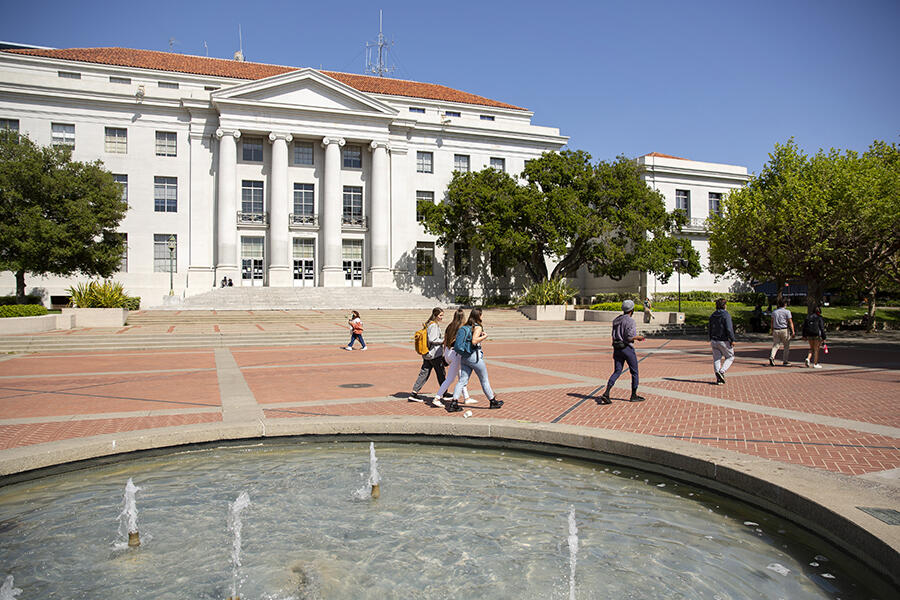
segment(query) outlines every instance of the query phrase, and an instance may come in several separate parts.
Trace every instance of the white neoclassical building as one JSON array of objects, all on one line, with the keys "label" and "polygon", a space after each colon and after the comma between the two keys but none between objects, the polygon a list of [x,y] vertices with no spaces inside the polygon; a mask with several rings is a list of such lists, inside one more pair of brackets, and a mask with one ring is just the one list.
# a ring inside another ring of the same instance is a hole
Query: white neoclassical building
[{"label": "white neoclassical building", "polygon": [[[115,278],[147,305],[155,305],[171,289],[184,296],[205,292],[227,280],[243,286],[353,286],[394,287],[436,295],[512,295],[523,286],[514,273],[497,273],[464,246],[442,249],[422,227],[416,215],[421,202],[441,202],[453,172],[495,167],[518,176],[526,161],[563,147],[568,140],[556,128],[533,125],[530,110],[435,84],[126,48],[0,50],[0,127],[19,129],[40,144],[69,144],[75,160],[101,160],[121,184],[130,209],[119,227],[127,240],[127,256]],[[672,202],[682,188],[699,197],[708,188],[724,191],[746,180],[746,169],[649,155],[640,159],[648,168],[647,180]],[[61,295],[78,279],[28,276],[27,286],[43,288],[48,296]],[[16,289],[12,273],[0,274],[0,294]],[[580,283],[588,292],[599,284],[587,277]],[[636,275],[639,284],[653,288],[645,276]]]}]

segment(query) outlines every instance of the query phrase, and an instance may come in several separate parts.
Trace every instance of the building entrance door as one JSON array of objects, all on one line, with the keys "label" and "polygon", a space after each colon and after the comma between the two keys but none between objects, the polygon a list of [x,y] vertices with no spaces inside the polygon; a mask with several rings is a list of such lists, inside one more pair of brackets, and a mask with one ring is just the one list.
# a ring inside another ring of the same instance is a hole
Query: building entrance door
[{"label": "building entrance door", "polygon": [[311,287],[315,286],[315,240],[307,238],[293,238],[293,285],[296,287]]},{"label": "building entrance door", "polygon": [[343,268],[345,276],[345,283],[347,287],[362,287],[363,263],[363,240],[343,240],[342,248]]},{"label": "building entrance door", "polygon": [[265,286],[265,269],[264,265],[265,259],[264,253],[265,243],[265,237],[257,237],[241,236],[241,261],[242,265],[241,274],[241,286]]}]

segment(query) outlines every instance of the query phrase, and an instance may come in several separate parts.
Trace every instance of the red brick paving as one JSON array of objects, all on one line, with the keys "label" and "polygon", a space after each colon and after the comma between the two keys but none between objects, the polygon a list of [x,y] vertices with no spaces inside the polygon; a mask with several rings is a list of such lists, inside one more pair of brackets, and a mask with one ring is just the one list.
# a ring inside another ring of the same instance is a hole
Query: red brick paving
[{"label": "red brick paving", "polygon": [[[823,362],[830,368],[817,370],[771,368],[767,364],[768,344],[741,344],[726,386],[712,386],[709,344],[700,340],[652,339],[637,345],[643,387],[656,389],[644,403],[617,402],[601,407],[585,396],[597,387],[572,381],[579,376],[605,380],[612,368],[611,349],[575,340],[488,341],[484,347],[492,385],[506,403],[501,410],[487,410],[485,397],[477,393],[480,403],[466,407],[475,417],[570,424],[660,436],[852,475],[900,468],[900,438],[835,426],[765,414],[750,405],[776,408],[900,429],[900,349],[884,345],[878,348],[837,347]],[[116,432],[169,427],[187,423],[215,422],[221,419],[221,401],[213,349],[52,354],[16,357],[0,362],[0,419],[27,419],[33,422],[0,424],[0,449]],[[231,348],[231,352],[266,418],[374,415],[464,417],[405,400],[421,363],[409,344],[374,345],[366,352],[345,352],[336,344],[283,347]],[[209,405],[209,412],[146,417],[99,418],[112,413],[144,413],[150,410],[193,409]],[[748,404],[746,410],[666,396],[667,390]],[[628,393],[629,377],[626,371],[612,395],[622,400]],[[438,388],[434,374],[422,391],[431,394]],[[549,388],[518,393],[509,390],[545,386]],[[802,360],[806,353],[800,346],[791,356]],[[477,382],[472,381],[470,390],[481,392]],[[367,387],[340,387],[355,383],[371,385]],[[648,353],[649,349],[661,349],[674,352]],[[64,421],[47,420],[54,417],[73,417]]]}]

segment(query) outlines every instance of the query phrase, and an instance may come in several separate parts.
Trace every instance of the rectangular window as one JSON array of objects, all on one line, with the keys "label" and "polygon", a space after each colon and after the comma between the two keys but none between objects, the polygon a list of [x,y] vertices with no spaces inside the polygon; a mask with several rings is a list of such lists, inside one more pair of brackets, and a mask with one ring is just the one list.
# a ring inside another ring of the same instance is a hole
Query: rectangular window
[{"label": "rectangular window", "polygon": [[58,71],[58,75],[60,78],[77,79],[81,79],[81,74],[78,72]]},{"label": "rectangular window", "polygon": [[417,172],[422,173],[433,173],[433,153],[431,152],[417,151]]},{"label": "rectangular window", "polygon": [[357,225],[362,224],[363,210],[363,206],[362,187],[356,186],[343,186],[343,223],[348,224],[353,224]]},{"label": "rectangular window", "polygon": [[689,218],[691,214],[690,207],[690,190],[680,190],[676,189],[675,193],[676,203],[675,209],[684,210]]},{"label": "rectangular window", "polygon": [[110,83],[123,84],[131,84],[131,79],[127,77],[110,76],[109,79]]},{"label": "rectangular window", "polygon": [[52,144],[69,146],[74,150],[75,144],[75,125],[71,124],[51,123],[52,140]]},{"label": "rectangular window", "polygon": [[426,113],[424,108],[415,107],[411,107],[410,106],[409,111],[413,113],[418,113],[422,114]]},{"label": "rectangular window", "polygon": [[299,165],[314,165],[314,147],[312,142],[299,141],[294,143],[294,164]]},{"label": "rectangular window", "polygon": [[358,169],[362,168],[362,151],[361,146],[353,145],[347,145],[342,150],[342,162],[343,168],[349,168]]},{"label": "rectangular window", "polygon": [[158,81],[158,87],[162,88],[173,89],[177,89],[179,88],[179,84],[175,82]]},{"label": "rectangular window", "polygon": [[123,128],[119,128],[105,127],[105,152],[110,153],[118,153],[123,154],[127,153],[127,129]]},{"label": "rectangular window", "polygon": [[124,252],[118,268],[118,272],[126,273],[128,270],[128,237],[127,233],[118,233],[123,242]]},{"label": "rectangular window", "polygon": [[0,130],[19,131],[19,121],[16,119],[8,119],[0,118]]},{"label": "rectangular window", "polygon": [[445,111],[444,114],[445,117],[460,117],[461,113],[457,111]]},{"label": "rectangular window", "polygon": [[157,156],[166,156],[173,157],[177,155],[177,136],[176,132],[170,132],[156,131],[156,139],[155,152]]},{"label": "rectangular window", "polygon": [[471,260],[468,243],[454,243],[454,267],[456,276],[466,275],[470,275],[470,266]]},{"label": "rectangular window", "polygon": [[314,192],[314,185],[310,184],[294,183],[293,211],[295,223],[313,223],[312,217],[315,215]]},{"label": "rectangular window", "polygon": [[[173,234],[154,234],[154,272],[177,272],[177,235]],[[169,244],[171,237],[173,248],[170,255]]]},{"label": "rectangular window", "polygon": [[498,170],[504,172],[506,171],[506,164],[504,158],[490,157],[490,167]]},{"label": "rectangular window", "polygon": [[435,246],[433,242],[418,242],[416,249],[416,276],[434,276]]},{"label": "rectangular window", "polygon": [[721,215],[722,203],[722,193],[717,193],[709,192],[709,215]]},{"label": "rectangular window", "polygon": [[470,172],[470,156],[468,155],[454,154],[454,170],[461,172]]},{"label": "rectangular window", "polygon": [[241,211],[246,214],[257,215],[262,215],[264,211],[264,190],[262,181],[258,181],[242,180]]},{"label": "rectangular window", "polygon": [[114,174],[113,177],[114,181],[122,186],[122,200],[126,202],[128,201],[128,176],[125,174]]},{"label": "rectangular window", "polygon": [[154,208],[155,212],[177,212],[177,177],[154,177]]},{"label": "rectangular window", "polygon": [[498,256],[494,253],[490,253],[490,268],[492,276],[497,277],[507,277],[507,271],[502,265]]},{"label": "rectangular window", "polygon": [[263,162],[263,142],[261,138],[247,138],[242,140],[242,160],[250,162]]},{"label": "rectangular window", "polygon": [[424,221],[424,212],[423,208],[425,203],[434,204],[434,191],[422,191],[420,190],[416,192],[416,215],[418,223]]},{"label": "rectangular window", "polygon": [[310,238],[293,238],[292,243],[293,260],[314,260],[315,256],[315,240]]},{"label": "rectangular window", "polygon": [[495,119],[495,117],[490,115],[480,115],[480,119],[484,121],[494,121]]}]

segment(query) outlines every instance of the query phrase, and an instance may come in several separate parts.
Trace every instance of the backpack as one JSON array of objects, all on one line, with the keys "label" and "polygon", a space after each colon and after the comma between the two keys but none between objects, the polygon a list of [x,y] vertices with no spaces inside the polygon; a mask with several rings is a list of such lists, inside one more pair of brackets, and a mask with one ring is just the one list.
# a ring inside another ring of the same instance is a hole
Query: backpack
[{"label": "backpack", "polygon": [[802,326],[802,335],[808,337],[817,337],[821,335],[818,315],[814,314],[806,316]]},{"label": "backpack", "polygon": [[414,347],[415,351],[420,355],[426,355],[429,351],[427,335],[427,325],[415,332],[413,337]]},{"label": "backpack", "polygon": [[467,325],[462,325],[457,332],[453,347],[454,351],[461,356],[470,356],[475,350],[472,344],[472,340],[473,330],[471,326]]}]

